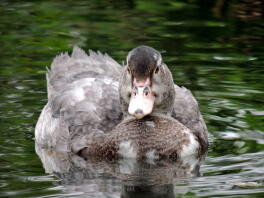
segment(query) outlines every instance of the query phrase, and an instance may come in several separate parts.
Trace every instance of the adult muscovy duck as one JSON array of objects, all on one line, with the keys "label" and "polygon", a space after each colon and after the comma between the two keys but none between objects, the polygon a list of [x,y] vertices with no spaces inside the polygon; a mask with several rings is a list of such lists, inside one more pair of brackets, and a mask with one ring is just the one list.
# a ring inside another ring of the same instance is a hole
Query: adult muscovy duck
[{"label": "adult muscovy duck", "polygon": [[57,56],[52,62],[51,69],[47,72],[48,102],[42,111],[36,126],[35,133],[36,143],[48,148],[63,151],[76,153],[84,157],[92,157],[113,158],[122,157],[158,159],[165,158],[177,158],[192,154],[203,155],[208,149],[208,138],[207,129],[196,100],[188,89],[175,85],[170,71],[163,61],[160,53],[152,47],[140,46],[131,50],[127,56],[127,63],[123,67],[107,55],[90,51],[88,56],[81,48],[74,47],[71,57],[66,53]]}]

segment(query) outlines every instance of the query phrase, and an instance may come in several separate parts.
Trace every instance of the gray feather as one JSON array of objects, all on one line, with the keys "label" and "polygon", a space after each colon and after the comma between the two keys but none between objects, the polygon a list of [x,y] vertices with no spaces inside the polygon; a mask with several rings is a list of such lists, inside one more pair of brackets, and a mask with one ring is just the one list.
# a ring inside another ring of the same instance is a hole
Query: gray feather
[{"label": "gray feather", "polygon": [[63,53],[55,58],[52,63],[50,71],[48,71],[48,91],[49,99],[60,92],[65,88],[65,85],[69,84],[78,79],[88,77],[107,77],[111,78],[118,79],[121,71],[121,66],[115,61],[107,55],[103,55],[100,53],[96,53],[90,50],[90,55],[87,55],[83,50],[76,46],[75,45],[71,56],[68,55],[68,53]]},{"label": "gray feather", "polygon": [[205,124],[204,120],[200,112],[198,104],[196,100],[192,94],[190,90],[189,90],[184,87],[180,87],[176,85],[175,84],[176,98],[175,96],[174,106],[172,114],[173,117],[189,128],[192,132],[196,134],[200,137],[205,140],[207,140],[207,128]]}]

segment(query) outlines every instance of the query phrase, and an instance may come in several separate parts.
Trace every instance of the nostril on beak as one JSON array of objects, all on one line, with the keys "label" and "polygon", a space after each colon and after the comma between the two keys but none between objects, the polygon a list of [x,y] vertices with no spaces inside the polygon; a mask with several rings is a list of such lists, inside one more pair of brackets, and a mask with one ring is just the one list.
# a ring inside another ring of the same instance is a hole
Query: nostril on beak
[{"label": "nostril on beak", "polygon": [[143,111],[141,109],[137,109],[135,112],[135,114],[143,114]]}]

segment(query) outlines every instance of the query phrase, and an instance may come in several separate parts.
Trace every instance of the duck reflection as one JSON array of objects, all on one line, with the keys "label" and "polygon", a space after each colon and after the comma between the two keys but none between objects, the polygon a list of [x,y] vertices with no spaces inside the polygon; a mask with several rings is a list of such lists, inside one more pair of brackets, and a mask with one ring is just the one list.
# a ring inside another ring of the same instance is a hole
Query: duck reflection
[{"label": "duck reflection", "polygon": [[147,197],[159,198],[164,197],[175,197],[175,190],[178,191],[176,184],[184,184],[194,177],[200,176],[199,168],[205,156],[198,158],[194,156],[190,156],[176,160],[162,160],[158,161],[129,159],[122,159],[114,161],[110,161],[90,159],[85,159],[73,153],[64,153],[49,149],[46,149],[36,144],[36,152],[41,160],[46,173],[55,174],[60,180],[58,184],[64,186],[64,191],[69,192],[80,192],[97,197],[105,197],[110,194],[113,197],[131,198],[134,197],[140,198]]}]

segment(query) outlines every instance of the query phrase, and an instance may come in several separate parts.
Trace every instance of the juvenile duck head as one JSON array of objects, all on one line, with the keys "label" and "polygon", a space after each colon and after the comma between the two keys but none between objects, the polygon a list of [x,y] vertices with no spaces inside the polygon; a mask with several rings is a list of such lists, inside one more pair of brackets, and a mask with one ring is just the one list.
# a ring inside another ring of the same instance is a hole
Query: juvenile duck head
[{"label": "juvenile duck head", "polygon": [[161,55],[158,51],[151,47],[145,46],[140,46],[133,49],[128,53],[127,58],[127,63],[124,68],[123,73],[120,80],[119,87],[120,101],[124,115],[131,115],[138,119],[140,119],[147,115],[155,113],[164,114],[170,114],[173,108],[173,104],[175,96],[175,92],[173,80],[171,73],[166,65],[163,63]]}]

